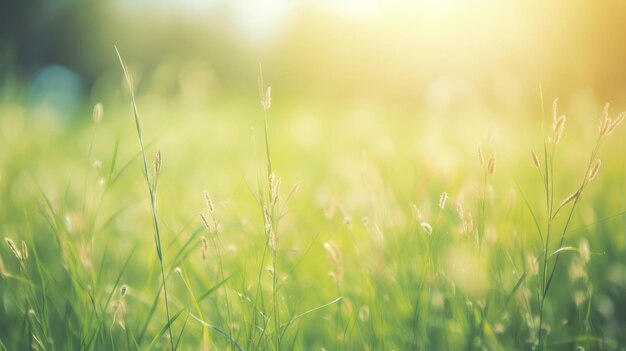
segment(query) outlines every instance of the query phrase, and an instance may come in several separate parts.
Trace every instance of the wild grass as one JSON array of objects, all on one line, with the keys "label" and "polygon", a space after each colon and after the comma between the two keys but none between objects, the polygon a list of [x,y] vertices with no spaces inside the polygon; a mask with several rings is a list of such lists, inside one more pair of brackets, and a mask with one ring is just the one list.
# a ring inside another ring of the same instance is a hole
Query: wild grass
[{"label": "wild grass", "polygon": [[[579,157],[585,135],[569,125],[576,121],[588,131],[592,124],[574,111],[562,118],[555,102],[551,119],[544,117],[545,131],[540,149],[527,138],[516,138],[511,148],[489,132],[484,138],[471,134],[470,147],[458,147],[459,166],[450,170],[437,166],[444,150],[433,150],[411,170],[409,157],[401,153],[383,157],[365,146],[366,154],[349,146],[354,135],[345,134],[341,143],[323,139],[306,157],[296,143],[290,144],[285,127],[288,123],[279,88],[272,93],[259,68],[260,105],[250,96],[249,119],[241,123],[212,116],[209,121],[162,127],[162,115],[143,114],[140,122],[138,109],[154,111],[147,102],[164,105],[175,102],[145,99],[147,87],[134,84],[129,67],[119,57],[128,93],[93,108],[91,123],[49,144],[51,157],[38,158],[36,141],[47,133],[30,136],[24,131],[23,150],[14,152],[17,141],[0,132],[0,143],[10,156],[0,159],[0,227],[5,241],[0,250],[0,350],[147,350],[151,349],[252,350],[316,349],[335,350],[432,350],[621,349],[626,340],[624,310],[626,292],[624,238],[623,164],[617,156],[619,128],[625,114],[610,119],[608,105],[600,114],[600,124],[584,160]],[[241,128],[231,151],[211,144],[228,129]],[[399,143],[420,133],[401,126],[393,130]],[[449,136],[466,137],[465,126],[445,128]],[[129,112],[124,108],[130,101],[135,128],[128,128]],[[247,134],[248,123],[254,125],[253,137]],[[530,126],[529,130],[541,135],[539,126]],[[327,123],[340,129],[340,120]],[[187,144],[202,151],[188,152]]]}]

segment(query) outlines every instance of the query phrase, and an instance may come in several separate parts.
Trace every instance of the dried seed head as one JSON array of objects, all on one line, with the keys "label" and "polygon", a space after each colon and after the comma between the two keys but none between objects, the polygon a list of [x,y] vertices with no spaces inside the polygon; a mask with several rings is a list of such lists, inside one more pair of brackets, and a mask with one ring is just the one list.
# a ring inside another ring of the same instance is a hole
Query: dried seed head
[{"label": "dried seed head", "polygon": [[343,224],[350,228],[352,228],[352,217],[348,215],[345,215],[343,219]]},{"label": "dried seed head", "polygon": [[206,237],[202,236],[201,237],[201,252],[202,260],[206,262],[207,258],[208,248],[208,241]]},{"label": "dried seed head", "polygon": [[181,267],[175,267],[175,271],[174,269],[175,273],[176,273],[180,275],[182,275],[182,271]]},{"label": "dried seed head", "polygon": [[612,121],[608,118],[601,120],[600,128],[600,132],[599,132],[601,136],[605,136],[608,135],[608,131],[611,129],[611,125]]},{"label": "dried seed head", "polygon": [[426,222],[422,222],[420,225],[425,232],[429,235],[432,235],[432,228],[430,224]]},{"label": "dried seed head", "polygon": [[327,274],[331,281],[336,282],[337,280],[337,276],[335,272],[333,271],[329,271]]},{"label": "dried seed head", "polygon": [[531,149],[531,154],[533,162],[534,165],[538,168],[540,168],[540,162],[538,157],[534,150]]},{"label": "dried seed head", "polygon": [[557,112],[558,102],[558,98],[555,98],[553,101],[553,128],[557,119]]},{"label": "dried seed head", "polygon": [[272,265],[268,265],[265,267],[267,272],[272,276],[274,276],[275,271],[273,266]]},{"label": "dried seed head", "polygon": [[597,174],[600,168],[601,164],[601,160],[599,158],[589,172],[588,176],[588,180],[589,182],[593,180]]},{"label": "dried seed head", "polygon": [[606,135],[610,135],[623,121],[626,117],[626,112],[622,112],[616,119],[612,121],[610,128],[607,130]]},{"label": "dried seed head", "polygon": [[268,177],[270,189],[273,189],[274,185],[274,184],[276,177],[275,173],[272,172]]},{"label": "dried seed head", "polygon": [[97,159],[93,161],[92,166],[96,171],[100,171],[102,168],[102,161]]},{"label": "dried seed head", "polygon": [[353,312],[353,305],[350,299],[348,298],[344,298],[341,300],[342,312],[343,312],[345,316],[351,316]]},{"label": "dried seed head", "polygon": [[264,205],[263,209],[265,225],[265,231],[266,233],[268,246],[274,251],[276,250],[276,237],[275,233],[273,229],[272,220],[268,209]]},{"label": "dried seed head", "polygon": [[464,215],[463,206],[461,202],[459,201],[457,201],[456,206],[456,210],[460,220],[463,221],[464,219]]},{"label": "dried seed head", "polygon": [[5,241],[14,255],[15,255],[18,260],[22,260],[22,255],[20,251],[13,241],[13,240],[9,238],[5,238]]},{"label": "dried seed head", "polygon": [[580,189],[577,190],[564,199],[560,206],[561,207],[565,206],[566,205],[570,202],[577,198],[580,194]]},{"label": "dried seed head", "polygon": [[264,96],[263,94],[263,99],[261,103],[264,109],[268,110],[271,106],[271,88],[269,85],[266,89]]},{"label": "dried seed head", "polygon": [[367,322],[369,319],[370,312],[368,306],[362,306],[359,311],[359,320],[362,322]]},{"label": "dried seed head", "polygon": [[554,126],[554,144],[558,144],[562,135],[564,128],[566,120],[566,116],[565,115],[561,115],[556,122]]},{"label": "dried seed head", "polygon": [[606,102],[603,109],[602,120],[606,120],[609,119],[609,110],[610,104],[607,102]]},{"label": "dried seed head", "polygon": [[485,166],[485,162],[482,150],[482,146],[480,143],[478,146],[478,154],[479,160],[481,167],[483,167]]},{"label": "dried seed head", "polygon": [[447,192],[443,192],[440,197],[439,203],[439,207],[442,209],[444,209],[448,198],[448,196]]},{"label": "dried seed head", "polygon": [[275,205],[279,202],[278,201],[280,193],[280,188],[282,184],[281,178],[278,178],[275,182],[271,190],[272,190],[271,195],[271,199],[270,199],[272,204]]},{"label": "dried seed head", "polygon": [[206,218],[203,213],[199,213],[199,215],[206,229],[210,232],[212,232],[211,226]]},{"label": "dried seed head", "polygon": [[600,120],[600,126],[599,130],[600,136],[605,136],[610,134],[617,126],[623,119],[623,114],[620,114],[616,120],[612,121],[609,116],[609,105],[607,102],[604,107],[602,116]]},{"label": "dried seed head", "polygon": [[204,190],[204,194],[206,205],[208,209],[210,214],[214,213],[214,206],[212,200],[208,191],[206,190]]},{"label": "dried seed head", "polygon": [[495,153],[489,160],[487,169],[490,176],[495,176],[496,170],[496,158]]},{"label": "dried seed head", "polygon": [[299,181],[294,184],[294,185],[290,190],[287,195],[285,201],[287,201],[294,195],[298,192],[301,186],[301,181]]},{"label": "dried seed head", "polygon": [[153,163],[154,169],[155,174],[159,174],[161,168],[162,160],[161,151],[159,147],[156,152],[155,158]]},{"label": "dried seed head", "polygon": [[128,291],[128,286],[124,284],[120,288],[120,293],[121,297],[125,297]]},{"label": "dried seed head", "polygon": [[333,241],[331,240],[323,243],[323,246],[332,262],[335,264],[339,264],[341,261],[341,252],[338,245]]},{"label": "dried seed head", "polygon": [[27,260],[29,257],[29,253],[27,245],[25,241],[23,239],[22,242],[22,255],[24,260]]},{"label": "dried seed head", "polygon": [[1,257],[0,258],[0,274],[3,276],[1,277],[6,277],[10,274],[6,271],[6,268],[3,261]]},{"label": "dried seed head", "polygon": [[580,240],[579,247],[579,252],[580,256],[584,263],[588,263],[591,255],[589,243],[587,239],[584,238]]},{"label": "dried seed head", "polygon": [[102,119],[103,113],[103,106],[101,103],[97,103],[94,107],[93,109],[92,116],[94,122],[96,123],[100,123]]}]

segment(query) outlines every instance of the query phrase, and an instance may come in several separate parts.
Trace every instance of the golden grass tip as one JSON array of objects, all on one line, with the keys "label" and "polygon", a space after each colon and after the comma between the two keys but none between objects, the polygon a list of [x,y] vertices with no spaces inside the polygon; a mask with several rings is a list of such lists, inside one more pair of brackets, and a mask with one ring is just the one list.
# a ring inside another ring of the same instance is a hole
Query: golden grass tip
[{"label": "golden grass tip", "polygon": [[16,257],[18,260],[22,260],[22,255],[20,251],[12,239],[8,238],[5,238],[5,241],[12,252]]},{"label": "golden grass tip", "polygon": [[537,155],[534,150],[531,149],[531,153],[533,164],[538,168],[540,168],[540,161]]},{"label": "golden grass tip", "polygon": [[595,163],[593,167],[589,172],[588,176],[588,180],[589,182],[593,180],[596,176],[599,171],[602,162],[599,158]]}]

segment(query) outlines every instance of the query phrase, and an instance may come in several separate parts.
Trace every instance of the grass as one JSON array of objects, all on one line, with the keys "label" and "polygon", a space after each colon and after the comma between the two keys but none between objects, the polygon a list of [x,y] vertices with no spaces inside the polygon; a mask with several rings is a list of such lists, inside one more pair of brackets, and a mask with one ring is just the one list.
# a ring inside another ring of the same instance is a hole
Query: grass
[{"label": "grass", "polygon": [[[291,118],[288,105],[274,100],[259,71],[260,109],[253,96],[242,106],[227,100],[209,108],[210,118],[186,117],[170,118],[160,109],[185,109],[181,101],[150,98],[150,87],[142,86],[136,97],[131,73],[119,57],[130,94],[118,91],[94,109],[93,120],[56,135],[20,115],[3,117],[19,137],[0,132],[0,144],[6,152],[0,160],[0,230],[6,239],[0,251],[0,349],[71,350],[225,349],[240,350],[324,349],[328,350],[407,349],[525,350],[530,349],[623,349],[626,300],[623,177],[621,115],[610,119],[608,107],[600,115],[600,127],[569,110],[568,129],[554,107],[551,121],[544,117],[545,134],[541,142],[540,122],[532,119],[521,127],[500,125],[505,138],[470,130],[468,125],[391,125],[374,118],[360,126],[340,107],[319,110],[325,128],[317,141],[298,140],[315,134],[290,134],[300,120]],[[0,109],[16,106],[10,101],[0,101]],[[157,154],[151,168],[146,155]],[[527,153],[541,144],[541,152]]]}]

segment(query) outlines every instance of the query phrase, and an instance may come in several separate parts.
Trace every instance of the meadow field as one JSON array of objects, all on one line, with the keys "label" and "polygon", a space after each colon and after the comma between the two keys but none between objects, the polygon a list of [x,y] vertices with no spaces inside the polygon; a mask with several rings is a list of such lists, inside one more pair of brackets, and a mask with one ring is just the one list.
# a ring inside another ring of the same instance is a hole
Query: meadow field
[{"label": "meadow field", "polygon": [[[497,71],[492,84],[470,84],[472,65],[456,57],[437,69],[448,73],[442,77],[424,76],[428,89],[413,84],[421,79],[401,72],[411,60],[395,58],[380,64],[372,53],[352,67],[350,49],[367,50],[370,38],[343,50],[343,38],[305,60],[297,40],[274,53],[248,57],[218,56],[216,64],[175,54],[146,59],[154,42],[143,51],[123,39],[98,54],[105,67],[91,85],[73,86],[76,74],[55,64],[30,80],[4,67],[0,76],[0,323],[0,350],[626,350],[626,125],[626,101],[618,84],[567,86],[559,70],[539,70],[540,81],[519,79],[537,63],[516,61],[521,72]],[[421,62],[426,66],[442,60],[434,54]],[[606,76],[590,68],[596,83]],[[292,51],[292,61],[275,58]]]}]

